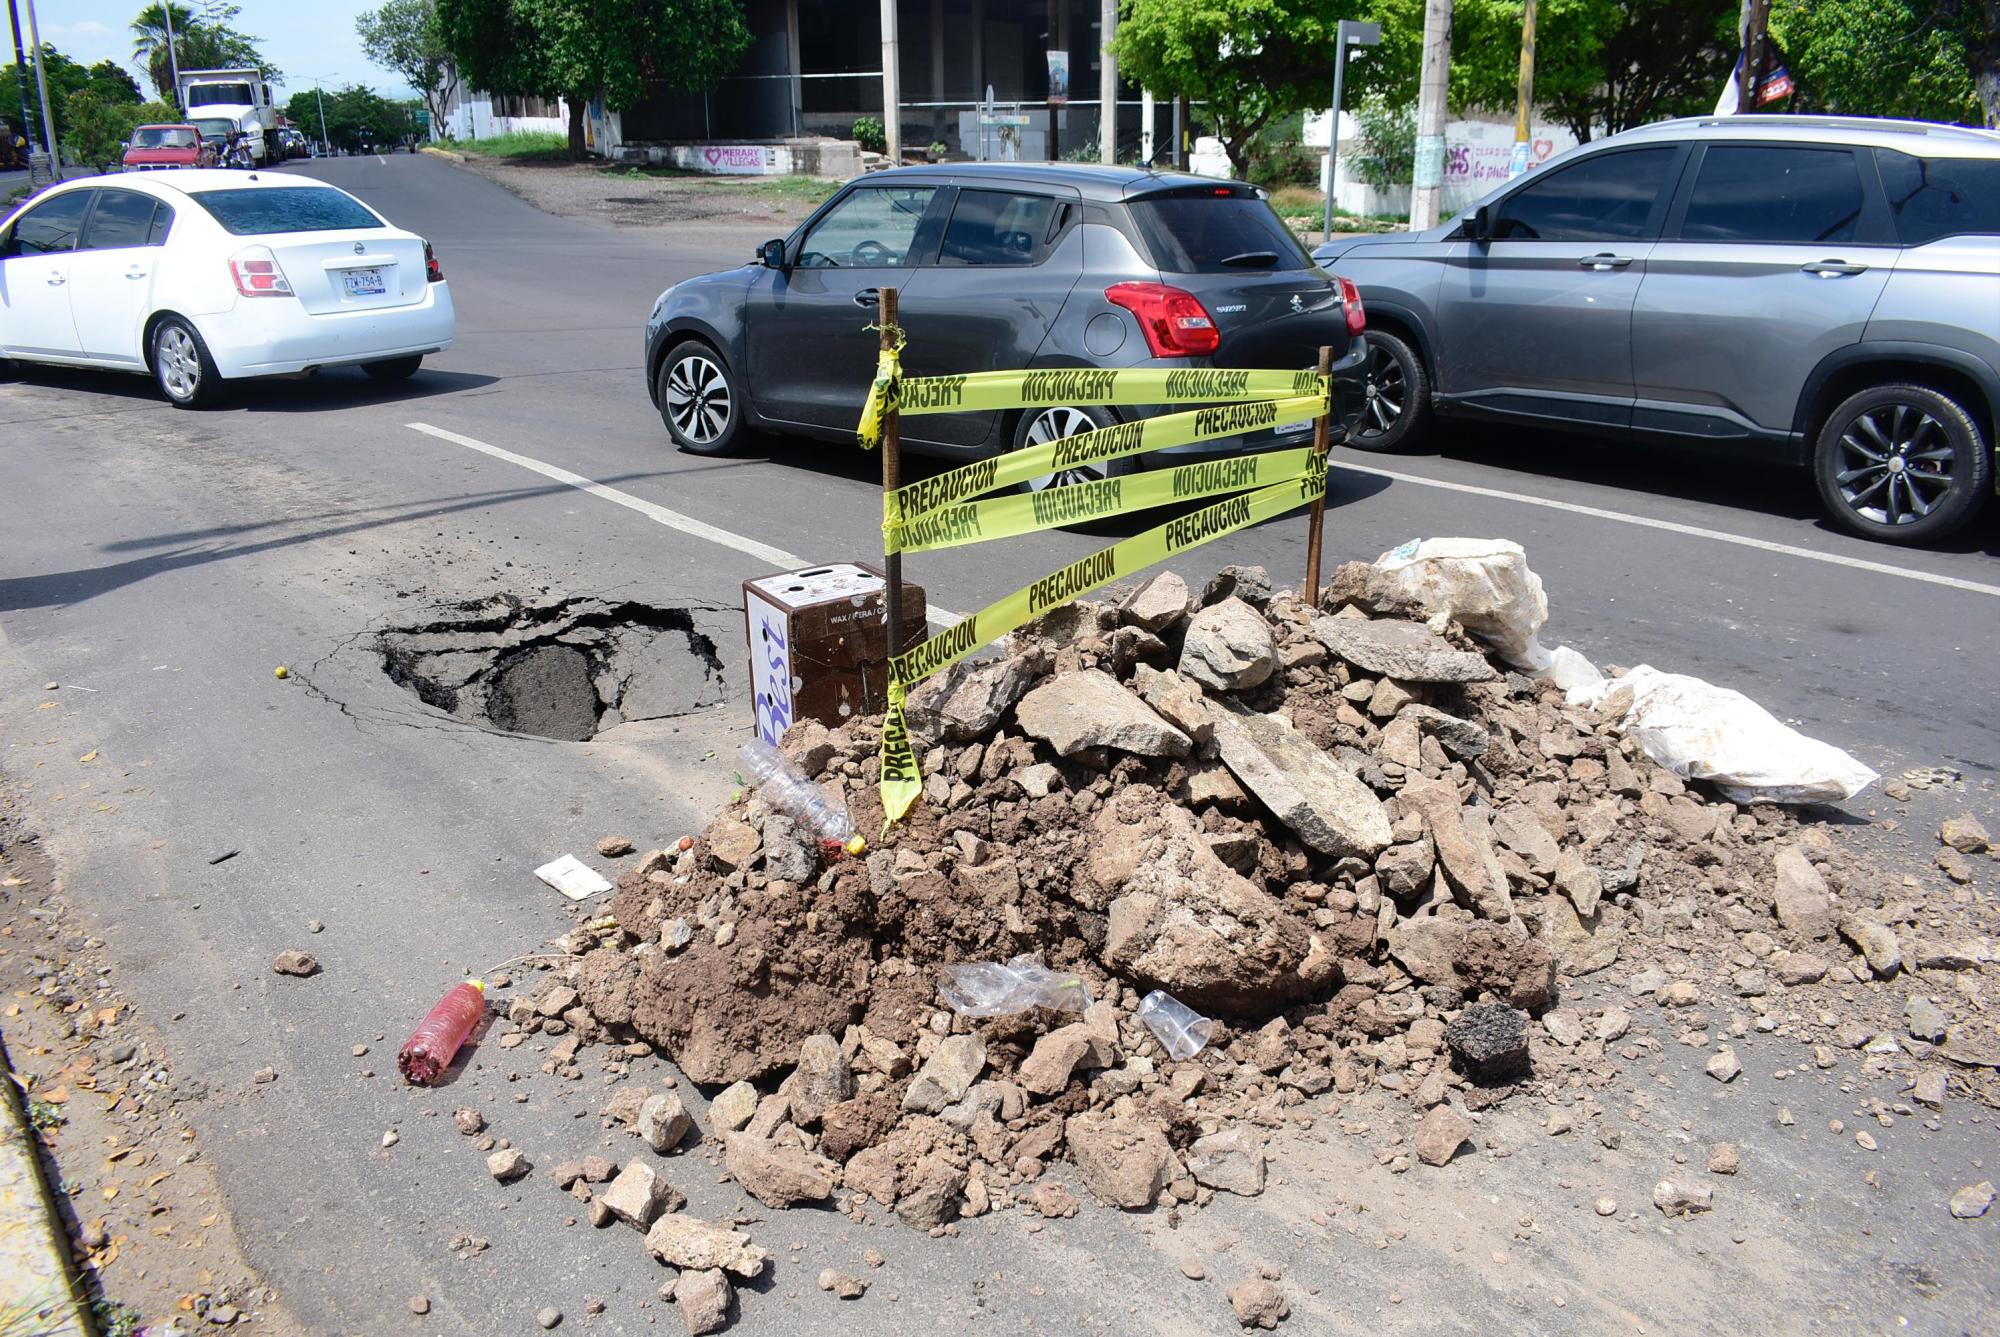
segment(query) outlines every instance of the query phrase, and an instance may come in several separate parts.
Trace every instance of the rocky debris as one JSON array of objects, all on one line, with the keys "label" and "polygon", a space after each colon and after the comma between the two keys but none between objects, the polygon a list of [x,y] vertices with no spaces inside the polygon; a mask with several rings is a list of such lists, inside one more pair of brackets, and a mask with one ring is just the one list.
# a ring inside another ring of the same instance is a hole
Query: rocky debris
[{"label": "rocky debris", "polygon": [[1466,1008],[1446,1026],[1444,1038],[1453,1056],[1468,1075],[1481,1084],[1492,1085],[1518,1080],[1528,1074],[1530,1063],[1527,1015],[1505,1004],[1486,1004]]},{"label": "rocky debris", "polygon": [[1902,965],[1901,949],[1894,932],[1885,925],[1858,912],[1842,915],[1838,923],[1839,934],[1862,953],[1870,970],[1878,977],[1886,979],[1896,974]]},{"label": "rocky debris", "polygon": [[1261,565],[1243,566],[1225,565],[1208,581],[1200,605],[1207,607],[1231,598],[1239,599],[1262,611],[1268,606],[1273,596],[1273,589],[1268,571]]},{"label": "rocky debris", "polygon": [[1188,1171],[1199,1184],[1244,1196],[1254,1196],[1264,1191],[1266,1163],[1262,1141],[1248,1127],[1237,1125],[1228,1129],[1198,1138],[1193,1142],[1187,1164]]},{"label": "rocky debris", "polygon": [[509,1183],[519,1179],[531,1172],[532,1164],[519,1149],[510,1148],[495,1151],[487,1157],[487,1170],[500,1183]]},{"label": "rocky debris", "polygon": [[1949,1202],[1949,1209],[1952,1216],[1958,1219],[1975,1219],[1985,1216],[1995,1199],[1996,1191],[1992,1181],[1982,1181],[1976,1184],[1962,1187],[1953,1194]]},{"label": "rocky debris", "polygon": [[1442,1166],[1447,1164],[1473,1135],[1471,1125],[1461,1114],[1447,1105],[1439,1104],[1428,1111],[1419,1124],[1415,1141],[1416,1156],[1427,1165]]},{"label": "rocky debris", "polygon": [[1228,1289],[1226,1295],[1238,1323],[1244,1328],[1275,1329],[1290,1313],[1289,1302],[1275,1283],[1260,1276],[1247,1279]]},{"label": "rocky debris", "polygon": [[960,663],[929,677],[908,693],[905,710],[907,724],[921,736],[942,743],[962,743],[984,738],[993,732],[1005,716],[1049,670],[1049,657],[1037,648],[992,662]]},{"label": "rocky debris", "polygon": [[755,1087],[746,1081],[739,1081],[732,1084],[717,1095],[710,1105],[710,1116],[717,1130],[732,1132],[741,1130],[755,1114],[760,1097]]},{"label": "rocky debris", "polygon": [[1469,683],[1486,681],[1498,676],[1482,654],[1457,648],[1421,623],[1382,619],[1313,617],[1311,631],[1335,656],[1358,668],[1401,683]]},{"label": "rocky debris", "polygon": [[1907,1000],[1904,1012],[1905,1026],[1910,1037],[1934,1044],[1942,1042],[1947,1035],[1948,1021],[1943,1009],[1929,999],[1919,995],[1913,995]]},{"label": "rocky debris", "polygon": [[807,1202],[823,1201],[832,1195],[839,1167],[824,1157],[815,1155],[794,1144],[745,1134],[732,1135],[726,1141],[725,1164],[731,1176],[748,1192],[769,1207],[784,1208]]},{"label": "rocky debris", "polygon": [[640,1107],[633,1125],[634,1130],[654,1151],[664,1153],[678,1146],[695,1127],[679,1096],[669,1091],[649,1096]]},{"label": "rocky debris", "polygon": [[699,1337],[724,1330],[729,1326],[731,1308],[734,1301],[734,1287],[722,1269],[710,1268],[683,1271],[674,1283],[674,1303],[691,1337]]},{"label": "rocky debris", "polygon": [[901,1105],[906,1110],[934,1114],[963,1098],[986,1066],[987,1052],[983,1041],[978,1035],[959,1035],[947,1038],[924,1065],[906,1091]]},{"label": "rocky debris", "polygon": [[830,1267],[822,1270],[817,1279],[818,1288],[844,1300],[859,1299],[865,1294],[869,1284],[867,1280],[842,1273]]},{"label": "rocky debris", "polygon": [[608,836],[599,840],[596,847],[599,855],[606,858],[616,858],[630,855],[634,850],[634,844],[630,839],[620,836]]},{"label": "rocky debris", "polygon": [[1227,700],[1210,712],[1221,758],[1245,789],[1312,848],[1324,854],[1371,859],[1391,843],[1390,823],[1379,797],[1282,718],[1254,711]]},{"label": "rocky debris", "polygon": [[1227,598],[1204,608],[1188,622],[1178,667],[1179,674],[1215,692],[1233,692],[1263,684],[1279,668],[1279,659],[1273,630],[1264,617],[1247,603],[1237,598]]},{"label": "rocky debris", "polygon": [[1181,1166],[1161,1126],[1136,1114],[1095,1115],[1081,1114],[1070,1117],[1063,1130],[1080,1178],[1093,1196],[1107,1205],[1130,1209],[1150,1206]]},{"label": "rocky debris", "polygon": [[1656,1184],[1653,1191],[1653,1202],[1662,1213],[1670,1218],[1710,1211],[1712,1207],[1713,1190],[1707,1186],[1668,1179],[1663,1179]]},{"label": "rocky debris", "polygon": [[1716,1145],[1711,1151],[1707,1166],[1708,1172],[1724,1175],[1735,1175],[1740,1168],[1741,1161],[1739,1148],[1733,1143],[1723,1142]]},{"label": "rocky debris", "polygon": [[563,1314],[560,1310],[553,1307],[544,1307],[537,1312],[535,1317],[537,1323],[541,1328],[551,1330],[560,1325],[563,1320]]},{"label": "rocky debris", "polygon": [[1027,694],[1015,709],[1020,726],[1029,737],[1048,742],[1059,756],[1068,757],[1092,748],[1107,748],[1149,757],[1186,757],[1192,749],[1191,741],[1105,671],[1089,669],[1055,677]]},{"label": "rocky debris", "polygon": [[769,1255],[752,1243],[749,1235],[677,1212],[659,1217],[646,1234],[646,1249],[662,1263],[687,1271],[721,1270],[747,1280],[753,1280],[763,1273]]},{"label": "rocky debris", "polygon": [[320,965],[315,956],[300,949],[287,949],[277,954],[272,963],[272,969],[277,973],[303,978],[312,976],[320,971]]},{"label": "rocky debris", "polygon": [[1796,848],[1786,848],[1776,855],[1774,900],[1776,917],[1783,927],[1806,938],[1825,939],[1832,936],[1833,924],[1829,891],[1824,880],[1802,851]]},{"label": "rocky debris", "polygon": [[679,1210],[685,1203],[685,1197],[672,1187],[651,1165],[633,1158],[595,1198],[617,1219],[644,1231],[663,1213]]},{"label": "rocky debris", "polygon": [[476,1136],[486,1128],[486,1121],[482,1113],[472,1107],[460,1107],[454,1111],[453,1120],[458,1132],[466,1136]]},{"label": "rocky debris", "polygon": [[1986,852],[1992,848],[1990,836],[1981,822],[1970,814],[1962,814],[1946,819],[1940,826],[1940,840],[1942,844],[1962,854],[1974,854]]},{"label": "rocky debris", "polygon": [[1182,578],[1170,570],[1163,570],[1146,579],[1118,605],[1118,619],[1123,625],[1136,626],[1153,633],[1165,631],[1187,616],[1190,598],[1188,587]]},{"label": "rocky debris", "polygon": [[789,1100],[792,1119],[802,1127],[816,1126],[828,1108],[853,1097],[855,1089],[853,1072],[838,1040],[829,1034],[822,1033],[808,1038],[801,1045],[799,1061],[782,1089]]}]

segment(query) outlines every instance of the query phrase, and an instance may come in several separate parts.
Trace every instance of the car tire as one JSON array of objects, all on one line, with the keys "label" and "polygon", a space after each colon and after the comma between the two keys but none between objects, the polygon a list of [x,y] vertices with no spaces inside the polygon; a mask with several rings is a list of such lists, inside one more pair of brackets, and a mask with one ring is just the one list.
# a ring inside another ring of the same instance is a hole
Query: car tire
[{"label": "car tire", "polygon": [[1389,453],[1416,446],[1424,436],[1430,414],[1428,377],[1420,356],[1404,339],[1385,331],[1369,330],[1365,335],[1368,351],[1363,370],[1364,397],[1357,413],[1342,416],[1346,432],[1345,446],[1373,453]]},{"label": "car tire", "polygon": [[675,444],[681,451],[704,456],[730,455],[744,437],[744,401],[728,363],[713,346],[699,339],[686,339],[670,349],[660,366],[655,384],[662,421]]},{"label": "car tire", "polygon": [[[1023,410],[1016,419],[1012,448],[1016,451],[1116,424],[1117,419],[1107,410],[1097,406],[1051,406]],[[1038,492],[1048,488],[1096,481],[1132,472],[1137,463],[1131,456],[1092,464],[1023,481],[1017,489],[1024,493]]]},{"label": "car tire", "polygon": [[1985,502],[1992,488],[1992,456],[1976,422],[1957,401],[1930,387],[1908,383],[1890,383],[1869,388],[1842,401],[1824,421],[1816,439],[1814,471],[1821,498],[1836,523],[1858,536],[1910,546],[1940,540],[1966,525]]},{"label": "car tire", "polygon": [[191,324],[176,315],[159,320],[152,333],[150,351],[155,380],[165,398],[176,408],[197,409],[216,403],[222,392],[222,380],[201,337]]},{"label": "car tire", "polygon": [[363,370],[372,379],[382,382],[395,382],[410,379],[419,369],[424,358],[419,354],[363,364]]}]

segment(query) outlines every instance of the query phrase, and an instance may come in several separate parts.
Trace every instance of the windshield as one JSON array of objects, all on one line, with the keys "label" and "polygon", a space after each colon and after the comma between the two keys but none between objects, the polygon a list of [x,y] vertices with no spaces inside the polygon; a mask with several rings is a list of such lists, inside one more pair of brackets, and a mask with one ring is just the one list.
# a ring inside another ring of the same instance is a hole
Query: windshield
[{"label": "windshield", "polygon": [[217,118],[203,118],[193,122],[203,139],[211,141],[225,140],[236,131],[236,125],[232,120]]},{"label": "windshield", "polygon": [[1217,185],[1144,196],[1131,202],[1130,207],[1161,271],[1172,273],[1203,273],[1292,271],[1310,268],[1313,263],[1302,246],[1264,200],[1247,188]]},{"label": "windshield", "polygon": [[142,127],[134,131],[130,143],[133,148],[192,148],[197,146],[198,136],[195,130],[176,127]]},{"label": "windshield", "polygon": [[351,229],[381,229],[387,225],[355,199],[331,187],[291,186],[194,192],[191,196],[233,235],[261,235]]},{"label": "windshield", "polygon": [[246,83],[194,84],[187,89],[186,103],[190,107],[225,105],[248,105],[252,103],[251,86]]}]

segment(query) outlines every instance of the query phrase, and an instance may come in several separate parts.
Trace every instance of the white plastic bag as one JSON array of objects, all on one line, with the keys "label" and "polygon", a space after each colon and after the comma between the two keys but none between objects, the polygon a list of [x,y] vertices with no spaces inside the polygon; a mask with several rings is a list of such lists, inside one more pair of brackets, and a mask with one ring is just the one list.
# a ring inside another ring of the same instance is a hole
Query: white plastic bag
[{"label": "white plastic bag", "polygon": [[1793,804],[1841,801],[1852,797],[1877,778],[1877,773],[1840,749],[1798,733],[1740,693],[1685,675],[1663,673],[1646,664],[1602,685],[1598,705],[1621,715],[1621,726],[1656,763],[1685,778],[1711,781],[1731,800],[1741,803],[1764,801]]},{"label": "white plastic bag", "polygon": [[1034,954],[1023,954],[1004,963],[974,962],[940,967],[939,992],[945,1003],[961,1016],[986,1017],[1009,1015],[1037,1006],[1081,1012],[1093,1002],[1082,977],[1066,972],[1053,972],[1042,966]]},{"label": "white plastic bag", "polygon": [[1528,567],[1523,548],[1512,541],[1468,538],[1436,538],[1410,541],[1382,555],[1373,565],[1397,590],[1420,605],[1428,615],[1445,614],[1491,646],[1516,667],[1537,672],[1549,666],[1550,654],[1536,639],[1549,614],[1541,579]]}]

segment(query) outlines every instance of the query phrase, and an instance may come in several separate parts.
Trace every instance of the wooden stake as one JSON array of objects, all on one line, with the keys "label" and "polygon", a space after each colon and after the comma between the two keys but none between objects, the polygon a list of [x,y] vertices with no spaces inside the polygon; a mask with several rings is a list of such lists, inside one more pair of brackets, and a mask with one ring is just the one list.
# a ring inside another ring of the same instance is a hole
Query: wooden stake
[{"label": "wooden stake", "polygon": [[[902,555],[899,551],[885,556],[886,644],[891,655],[899,654],[906,648],[902,612]],[[900,432],[898,407],[893,398],[885,407],[882,419],[881,447],[884,499],[900,486]],[[879,323],[880,350],[891,351],[898,347],[899,291],[894,285],[880,288]]]},{"label": "wooden stake", "polygon": [[[1321,568],[1324,495],[1311,502],[1305,578],[1303,591],[1308,607],[1317,605]],[[1326,411],[1315,420],[1314,448],[1318,465],[1324,470],[1330,447],[1330,424],[1332,399],[1329,391]],[[1318,372],[1323,377],[1329,376],[1334,350],[1329,346],[1322,346],[1319,353]]]}]

